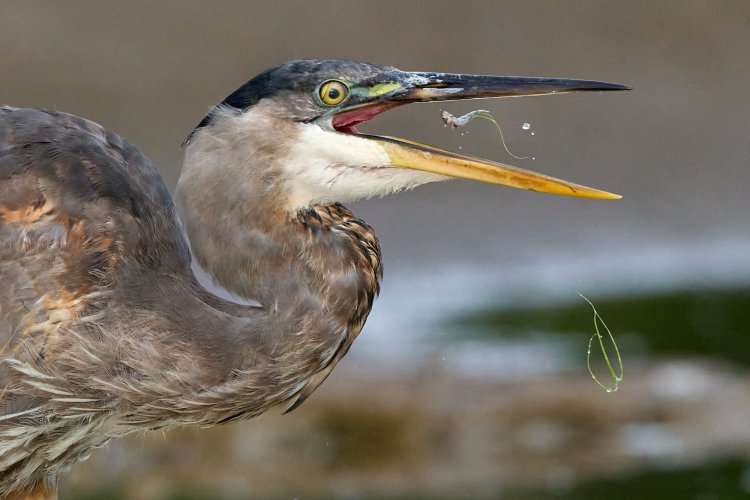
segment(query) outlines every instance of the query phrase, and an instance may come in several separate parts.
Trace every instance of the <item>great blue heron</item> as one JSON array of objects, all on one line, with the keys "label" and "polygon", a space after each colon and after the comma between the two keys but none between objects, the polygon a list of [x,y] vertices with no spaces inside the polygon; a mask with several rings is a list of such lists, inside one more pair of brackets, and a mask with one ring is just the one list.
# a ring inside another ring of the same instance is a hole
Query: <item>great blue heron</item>
[{"label": "great blue heron", "polygon": [[[181,224],[166,186],[148,159],[125,140],[92,122],[61,112],[0,107],[0,495],[15,498],[55,498],[58,475],[108,440],[137,431],[188,425],[209,426],[258,415],[274,405],[299,406],[325,379],[359,334],[378,291],[381,272],[380,246],[372,229],[339,202],[380,196],[425,183],[459,177],[558,194],[595,198],[618,198],[611,194],[527,171],[400,139],[360,134],[354,127],[388,109],[414,102],[625,89],[622,85],[593,81],[412,72],[357,62],[308,60],[285,63],[248,81],[212,110],[186,139],[184,165],[176,192]],[[258,302],[259,306],[241,305],[220,299],[200,286],[191,271],[191,251],[213,280],[235,295]]]}]

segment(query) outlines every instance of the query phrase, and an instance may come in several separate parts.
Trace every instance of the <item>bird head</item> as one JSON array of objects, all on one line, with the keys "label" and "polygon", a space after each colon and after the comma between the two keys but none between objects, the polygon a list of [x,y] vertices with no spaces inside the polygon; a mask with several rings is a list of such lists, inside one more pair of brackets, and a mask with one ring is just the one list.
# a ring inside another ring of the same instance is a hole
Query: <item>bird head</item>
[{"label": "bird head", "polygon": [[[518,77],[399,71],[395,68],[355,62],[303,60],[285,63],[253,78],[231,94],[203,120],[186,141],[189,149],[202,136],[211,138],[224,146],[246,145],[246,152],[239,155],[239,161],[252,157],[256,169],[259,164],[276,166],[273,182],[281,181],[285,188],[286,208],[295,211],[317,203],[343,202],[383,195],[429,182],[455,178],[463,178],[543,192],[580,197],[614,199],[620,196],[511,166],[444,150],[412,141],[393,137],[369,135],[358,132],[356,126],[386,111],[408,103],[591,91],[626,90],[626,86],[605,82],[550,78]],[[201,150],[215,146],[201,144]]]}]

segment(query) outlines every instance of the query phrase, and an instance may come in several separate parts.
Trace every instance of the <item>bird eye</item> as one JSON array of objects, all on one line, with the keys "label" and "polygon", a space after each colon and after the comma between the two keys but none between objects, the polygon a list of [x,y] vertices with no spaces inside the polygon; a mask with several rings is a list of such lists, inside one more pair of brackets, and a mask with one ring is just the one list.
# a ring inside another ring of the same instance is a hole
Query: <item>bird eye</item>
[{"label": "bird eye", "polygon": [[326,82],[325,82],[320,86],[319,93],[319,97],[324,104],[331,106],[337,105],[343,102],[349,95],[349,89],[345,83],[337,80],[331,80]]}]

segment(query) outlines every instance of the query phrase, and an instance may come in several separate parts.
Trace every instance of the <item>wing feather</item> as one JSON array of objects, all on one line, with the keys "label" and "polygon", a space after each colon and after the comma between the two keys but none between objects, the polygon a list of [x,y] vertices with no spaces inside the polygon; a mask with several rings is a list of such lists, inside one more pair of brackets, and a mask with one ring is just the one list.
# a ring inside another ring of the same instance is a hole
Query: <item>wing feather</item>
[{"label": "wing feather", "polygon": [[0,353],[14,352],[22,339],[32,336],[42,339],[34,345],[44,346],[59,330],[60,325],[87,313],[93,299],[112,287],[126,262],[132,272],[142,268],[189,269],[189,253],[175,218],[172,200],[161,178],[149,160],[128,142],[97,124],[68,114],[41,110],[2,107],[0,111],[0,284]]}]

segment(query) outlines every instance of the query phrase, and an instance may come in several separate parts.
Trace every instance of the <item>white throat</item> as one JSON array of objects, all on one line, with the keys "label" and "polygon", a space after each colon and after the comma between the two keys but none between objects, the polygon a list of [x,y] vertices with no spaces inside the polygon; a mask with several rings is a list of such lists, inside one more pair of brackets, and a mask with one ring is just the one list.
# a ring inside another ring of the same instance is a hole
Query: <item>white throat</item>
[{"label": "white throat", "polygon": [[299,134],[283,166],[289,175],[290,197],[290,208],[298,209],[314,204],[329,204],[335,202],[347,202],[382,196],[427,183],[445,179],[445,177],[416,170],[392,167],[387,153],[377,142],[357,136],[326,130],[315,124],[298,124]]}]

